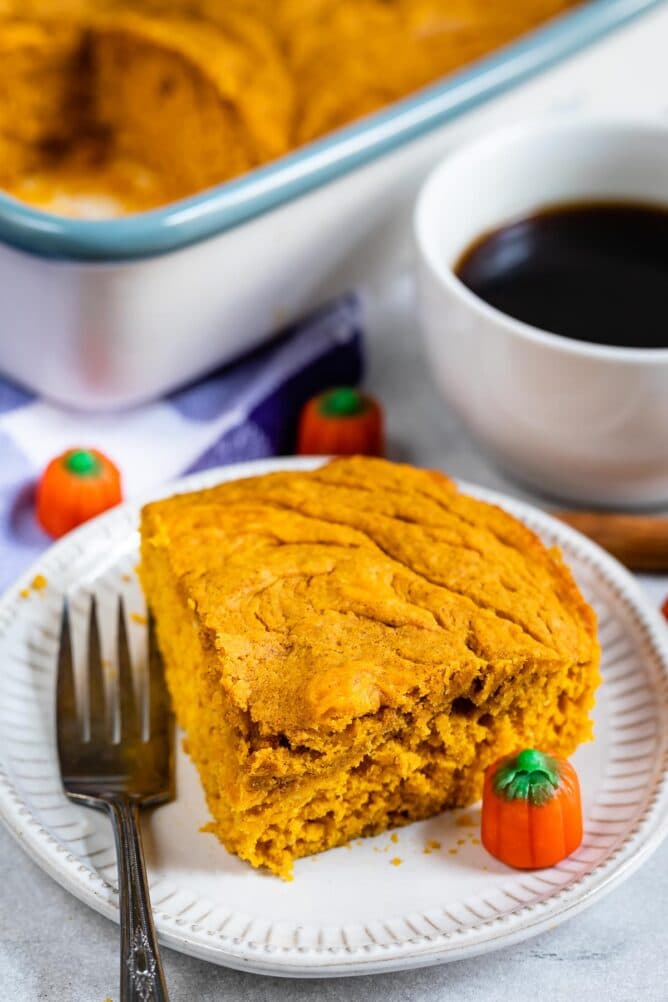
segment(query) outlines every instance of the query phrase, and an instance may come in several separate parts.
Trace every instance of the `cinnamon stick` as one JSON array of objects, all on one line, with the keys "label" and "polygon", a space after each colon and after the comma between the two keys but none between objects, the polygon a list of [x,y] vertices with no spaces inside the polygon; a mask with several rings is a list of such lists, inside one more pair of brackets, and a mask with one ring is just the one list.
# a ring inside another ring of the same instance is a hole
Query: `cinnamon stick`
[{"label": "cinnamon stick", "polygon": [[556,517],[583,533],[610,553],[632,571],[649,573],[668,573],[668,517],[600,512],[570,511],[554,512]]}]

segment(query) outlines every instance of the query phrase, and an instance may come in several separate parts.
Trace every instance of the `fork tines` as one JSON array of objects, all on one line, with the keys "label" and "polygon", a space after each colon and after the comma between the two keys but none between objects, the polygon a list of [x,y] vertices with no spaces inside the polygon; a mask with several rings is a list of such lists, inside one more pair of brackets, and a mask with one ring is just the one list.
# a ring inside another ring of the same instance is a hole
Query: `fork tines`
[{"label": "fork tines", "polygon": [[[87,680],[80,702],[77,698],[71,630],[71,613],[67,600],[64,604],[60,630],[56,708],[60,727],[67,721],[76,721],[80,739],[98,741],[106,739],[136,740],[142,738],[142,716],[136,694],[123,597],[118,597],[116,624],[116,661],[115,684],[109,688],[106,684],[100,632],[97,600],[93,594],[88,611],[87,650]],[[166,705],[161,661],[150,625],[148,649],[148,669],[144,697],[151,707],[148,717],[148,735],[159,729]]]}]

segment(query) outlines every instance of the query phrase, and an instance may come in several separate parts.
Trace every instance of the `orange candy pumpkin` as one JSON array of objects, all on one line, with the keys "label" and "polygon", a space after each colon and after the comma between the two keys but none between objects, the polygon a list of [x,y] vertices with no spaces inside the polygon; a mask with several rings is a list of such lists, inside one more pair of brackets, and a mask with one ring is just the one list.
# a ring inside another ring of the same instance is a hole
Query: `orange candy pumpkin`
[{"label": "orange candy pumpkin", "polygon": [[543,868],[554,865],[575,851],[582,841],[583,829],[580,789],[577,775],[570,762],[552,757],[534,749],[526,749],[518,753],[501,758],[485,771],[482,811],[482,842],[489,853],[506,864],[521,869]]},{"label": "orange candy pumpkin", "polygon": [[309,400],[301,414],[298,433],[297,452],[303,455],[361,455],[380,456],[383,452],[383,415],[379,404],[370,396],[350,387],[340,387],[328,391]]},{"label": "orange candy pumpkin", "polygon": [[120,472],[111,460],[95,449],[70,449],[49,462],[37,486],[36,509],[37,519],[44,530],[53,537],[60,537],[77,526],[120,502],[122,497]]}]

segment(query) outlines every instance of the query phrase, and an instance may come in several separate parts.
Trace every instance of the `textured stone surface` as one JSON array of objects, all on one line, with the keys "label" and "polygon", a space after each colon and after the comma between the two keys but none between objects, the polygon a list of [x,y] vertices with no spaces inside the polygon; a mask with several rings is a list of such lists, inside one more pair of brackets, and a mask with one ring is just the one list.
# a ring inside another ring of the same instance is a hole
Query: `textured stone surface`
[{"label": "textured stone surface", "polygon": [[[454,999],[461,1002],[534,1002],[538,998],[561,1002],[607,1002],[665,1002],[668,979],[668,956],[665,947],[668,918],[668,842],[627,882],[601,901],[552,932],[485,957],[420,971],[348,980],[304,981],[271,979],[230,971],[165,950],[164,959],[172,1002],[216,1002],[234,998],[240,1002],[289,1002],[316,999],[326,1002],[414,1002]],[[43,874],[21,851],[4,830],[0,828],[0,999],[6,1002],[118,1002],[118,930],[114,925],[82,905]],[[400,288],[397,302],[388,301],[382,314],[374,318],[371,358],[370,388],[384,399],[387,407],[392,457],[444,468],[451,474],[530,498],[484,460],[440,401],[430,381],[417,333]],[[656,603],[668,590],[668,578],[643,582]]]}]

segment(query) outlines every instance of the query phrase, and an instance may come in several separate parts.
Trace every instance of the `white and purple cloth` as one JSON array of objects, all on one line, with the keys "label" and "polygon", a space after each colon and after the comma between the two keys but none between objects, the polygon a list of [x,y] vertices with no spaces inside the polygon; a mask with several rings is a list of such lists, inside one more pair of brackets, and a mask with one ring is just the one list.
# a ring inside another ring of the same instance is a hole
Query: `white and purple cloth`
[{"label": "white and purple cloth", "polygon": [[121,469],[125,496],[131,497],[183,474],[218,465],[292,453],[299,412],[308,398],[333,385],[356,385],[364,375],[360,302],[354,295],[344,297],[285,331],[271,342],[240,361],[160,400],[122,413],[84,414],[57,407],[0,378],[0,589],[4,588],[51,542],[34,520],[34,491],[37,478],[51,458],[70,447],[96,447],[109,456]]}]

